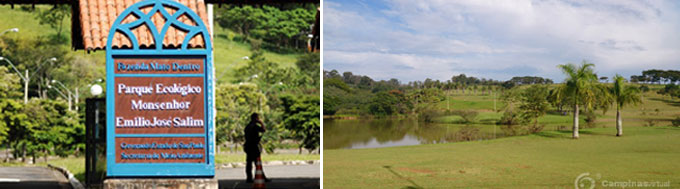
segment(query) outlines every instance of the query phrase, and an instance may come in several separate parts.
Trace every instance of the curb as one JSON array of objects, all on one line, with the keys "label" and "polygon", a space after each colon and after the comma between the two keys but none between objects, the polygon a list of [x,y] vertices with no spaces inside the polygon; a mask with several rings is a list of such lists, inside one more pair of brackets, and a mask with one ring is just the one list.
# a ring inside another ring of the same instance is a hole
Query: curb
[{"label": "curb", "polygon": [[49,164],[48,163],[48,167],[56,170],[62,173],[66,177],[67,177],[71,185],[74,189],[85,189],[85,187],[74,177],[72,173],[70,173],[67,169],[56,166]]},{"label": "curb", "polygon": [[[269,166],[288,165],[307,165],[320,164],[320,160],[309,160],[305,161],[301,160],[294,160],[290,161],[270,161],[264,162],[261,164]],[[230,163],[226,163],[218,165],[218,168],[240,168],[245,167],[245,163],[243,162],[234,162]]]}]

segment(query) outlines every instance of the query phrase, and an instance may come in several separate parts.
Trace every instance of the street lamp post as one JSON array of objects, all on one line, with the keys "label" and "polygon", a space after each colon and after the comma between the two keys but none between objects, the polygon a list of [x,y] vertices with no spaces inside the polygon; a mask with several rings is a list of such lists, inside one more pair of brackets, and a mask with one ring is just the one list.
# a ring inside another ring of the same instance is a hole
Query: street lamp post
[{"label": "street lamp post", "polygon": [[[30,78],[28,69],[25,70],[25,74],[23,77],[22,75],[15,66],[10,60],[4,57],[0,56],[0,61],[4,60],[4,61],[8,62],[17,73],[24,82],[24,104],[27,104],[28,100],[28,86],[31,78]],[[54,56],[46,61],[51,61],[53,62],[57,60]],[[42,67],[42,63],[41,65],[35,72],[39,71]]]},{"label": "street lamp post", "polygon": [[8,29],[0,33],[0,37],[1,36],[8,32],[19,32],[19,29],[17,28],[10,28],[12,29]]},{"label": "street lamp post", "polygon": [[[68,98],[68,107],[69,111],[72,110],[72,102],[73,94],[63,83],[56,80],[51,80],[51,83],[56,83],[60,85],[66,92],[67,90],[68,95],[67,100]],[[77,103],[77,99],[78,97],[76,95],[76,105]],[[48,87],[50,87],[49,84]],[[56,88],[55,89],[56,91]]]},{"label": "street lamp post", "polygon": [[[71,110],[71,97],[66,95],[59,90],[55,87],[54,89],[63,97],[67,99],[68,99],[68,104],[69,102],[68,109],[70,112]],[[46,86],[50,89],[52,88],[52,85],[47,84],[49,85]]]}]

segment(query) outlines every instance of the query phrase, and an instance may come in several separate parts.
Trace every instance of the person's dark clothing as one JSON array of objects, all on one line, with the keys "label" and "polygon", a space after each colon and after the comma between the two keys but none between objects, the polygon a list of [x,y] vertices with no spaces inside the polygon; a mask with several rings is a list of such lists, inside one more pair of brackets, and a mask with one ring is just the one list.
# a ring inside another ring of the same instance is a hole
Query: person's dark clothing
[{"label": "person's dark clothing", "polygon": [[245,142],[243,148],[246,155],[246,172],[247,180],[250,181],[252,180],[252,166],[261,154],[261,147],[260,142],[261,138],[260,133],[266,132],[263,128],[257,125],[257,122],[252,121],[244,128],[245,138]]}]

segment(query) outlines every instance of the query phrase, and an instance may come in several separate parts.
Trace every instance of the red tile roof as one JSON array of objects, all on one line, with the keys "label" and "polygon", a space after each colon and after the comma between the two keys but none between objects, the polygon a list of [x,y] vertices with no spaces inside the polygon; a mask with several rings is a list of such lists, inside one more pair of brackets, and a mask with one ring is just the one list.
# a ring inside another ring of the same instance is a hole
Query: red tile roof
[{"label": "red tile roof", "polygon": [[[74,14],[79,12],[79,20],[73,20],[80,23],[80,31],[82,35],[82,48],[88,50],[92,50],[105,49],[111,25],[119,15],[123,11],[128,7],[142,0],[79,0],[78,12],[74,10]],[[167,33],[163,41],[163,47],[176,48],[180,47],[186,32],[171,27]],[[145,24],[131,31],[136,37],[141,48],[146,48],[155,46],[152,36]],[[198,14],[206,25],[208,24],[206,6],[204,0],[176,0],[191,9]],[[112,44],[112,48],[131,48],[131,42],[123,35],[118,32],[114,36]],[[203,37],[199,35],[190,40],[189,45],[190,48],[200,48],[204,46]],[[163,17],[158,12],[151,18],[156,25],[159,31],[165,22]],[[184,23],[188,25],[197,25],[185,15],[178,18]],[[127,23],[135,20],[135,16],[128,16],[122,23]],[[166,10],[172,15],[176,10],[166,7]],[[151,7],[143,8],[141,12],[148,13]]]}]

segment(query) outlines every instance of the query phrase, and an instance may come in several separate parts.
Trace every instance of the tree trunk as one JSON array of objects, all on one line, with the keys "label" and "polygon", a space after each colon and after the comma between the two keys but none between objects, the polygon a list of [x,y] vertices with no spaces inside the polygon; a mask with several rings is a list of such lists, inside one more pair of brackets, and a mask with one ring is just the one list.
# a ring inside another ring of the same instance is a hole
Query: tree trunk
[{"label": "tree trunk", "polygon": [[6,144],[5,157],[5,162],[9,162],[10,151],[9,150],[10,147],[9,142]]},{"label": "tree trunk", "polygon": [[617,111],[616,118],[617,122],[616,123],[617,135],[615,136],[622,136],[623,132],[622,134],[622,119],[621,117],[619,108],[617,106]]},{"label": "tree trunk", "polygon": [[537,127],[538,123],[538,118],[535,118],[534,123],[534,127]]},{"label": "tree trunk", "polygon": [[574,106],[573,124],[573,139],[578,139],[579,137],[579,109],[578,104],[575,103]]},{"label": "tree trunk", "polygon": [[26,161],[26,147],[24,143],[22,146],[22,163],[25,163]]}]

